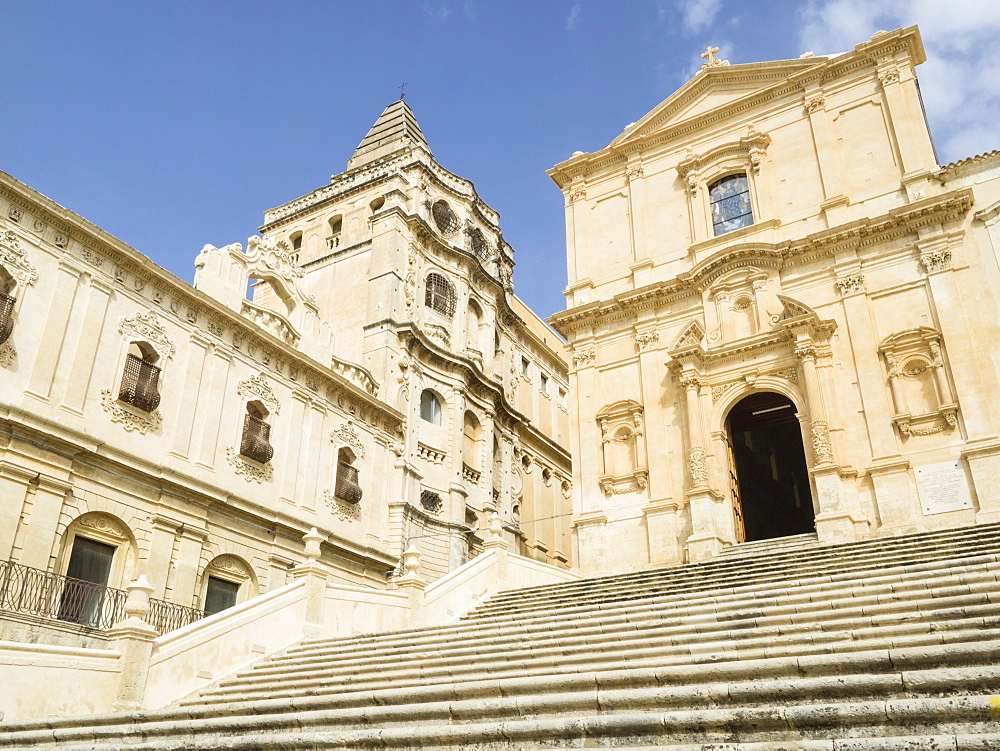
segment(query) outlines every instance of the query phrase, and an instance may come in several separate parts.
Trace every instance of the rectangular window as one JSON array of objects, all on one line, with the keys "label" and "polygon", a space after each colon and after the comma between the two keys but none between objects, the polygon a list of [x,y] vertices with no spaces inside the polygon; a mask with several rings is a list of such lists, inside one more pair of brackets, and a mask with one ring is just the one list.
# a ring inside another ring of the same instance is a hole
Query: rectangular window
[{"label": "rectangular window", "polygon": [[100,624],[102,612],[107,594],[107,586],[116,547],[81,537],[75,537],[66,574],[69,579],[64,587],[60,597],[59,619],[92,627],[96,627]]},{"label": "rectangular window", "polygon": [[540,376],[540,390],[544,393],[548,394],[549,379],[546,374],[542,373]]},{"label": "rectangular window", "polygon": [[529,370],[530,364],[528,359],[522,356],[521,361],[521,374],[526,377],[529,375]]},{"label": "rectangular window", "polygon": [[236,605],[239,588],[239,584],[214,577],[209,575],[204,610],[210,615],[232,607]]}]

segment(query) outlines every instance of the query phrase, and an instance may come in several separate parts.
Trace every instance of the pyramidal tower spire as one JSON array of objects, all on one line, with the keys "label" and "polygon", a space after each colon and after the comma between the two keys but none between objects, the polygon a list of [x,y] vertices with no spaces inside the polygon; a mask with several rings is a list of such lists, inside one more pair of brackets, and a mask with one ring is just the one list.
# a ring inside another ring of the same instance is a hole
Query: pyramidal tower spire
[{"label": "pyramidal tower spire", "polygon": [[402,98],[386,107],[359,145],[348,162],[348,171],[378,160],[406,146],[419,146],[431,153],[428,144],[421,131],[413,112]]}]

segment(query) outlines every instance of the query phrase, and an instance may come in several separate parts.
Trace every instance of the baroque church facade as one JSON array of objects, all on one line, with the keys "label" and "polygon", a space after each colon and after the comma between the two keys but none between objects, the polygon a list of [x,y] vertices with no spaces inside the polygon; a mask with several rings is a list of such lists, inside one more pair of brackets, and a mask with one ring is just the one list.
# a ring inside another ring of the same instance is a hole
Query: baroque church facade
[{"label": "baroque church facade", "polygon": [[340,583],[384,589],[401,570],[401,554],[411,544],[422,553],[421,576],[431,582],[478,554],[491,516],[497,515],[514,550],[546,563],[568,568],[570,469],[567,365],[562,343],[512,292],[513,249],[503,240],[498,214],[479,198],[472,184],[437,164],[408,106],[400,100],[388,107],[352,156],[346,171],[309,195],[267,212],[261,235],[220,249],[208,245],[196,256],[194,287],[180,281],[139,253],[11,177],[2,175],[0,219],[2,434],[0,441],[0,559],[23,581],[63,575],[119,589],[145,573],[163,607],[215,611],[283,586],[302,557],[302,535],[315,527],[324,538],[322,559]]},{"label": "baroque church facade", "polygon": [[[999,521],[1000,419],[993,396],[1000,382],[996,349],[1000,238],[997,233],[1000,187],[997,152],[940,167],[926,124],[914,68],[926,59],[917,30],[913,27],[876,36],[843,55],[730,66],[708,50],[701,73],[597,153],[577,153],[548,172],[565,194],[569,274],[568,309],[550,319],[572,349],[574,521],[581,571],[600,572],[704,560],[737,543],[815,532],[824,543]],[[624,560],[618,550],[639,551]]]}]

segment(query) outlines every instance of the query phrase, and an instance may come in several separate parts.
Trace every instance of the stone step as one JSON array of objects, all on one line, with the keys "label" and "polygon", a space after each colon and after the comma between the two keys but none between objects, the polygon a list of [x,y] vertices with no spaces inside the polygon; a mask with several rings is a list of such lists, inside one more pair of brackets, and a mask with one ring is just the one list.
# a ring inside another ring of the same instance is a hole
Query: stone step
[{"label": "stone step", "polygon": [[[889,628],[897,624],[930,623],[944,629],[948,619],[977,618],[985,622],[1000,615],[1000,601],[995,580],[953,597],[898,601],[864,606],[852,600],[849,607],[821,609],[824,603],[811,603],[816,607],[788,612],[759,610],[703,619],[650,612],[621,623],[613,629],[606,621],[568,628],[553,628],[530,633],[531,641],[526,647],[524,631],[502,631],[495,633],[470,633],[458,638],[451,634],[425,634],[422,642],[406,639],[381,644],[376,660],[420,659],[424,663],[431,656],[447,654],[457,659],[471,657],[481,659],[490,651],[504,650],[507,655],[511,647],[536,651],[545,648],[588,647],[596,639],[613,633],[615,642],[620,645],[652,638],[669,638],[674,641],[685,635],[699,639],[718,638],[722,635],[751,633],[758,638],[784,637],[845,631],[858,632],[866,627]],[[313,670],[334,664],[346,666],[364,664],[371,659],[352,646],[335,649],[292,650],[281,656],[252,668],[257,678],[273,673],[285,675],[297,669]]]},{"label": "stone step", "polygon": [[[442,748],[456,724],[466,725],[486,719],[517,723],[530,716],[586,718],[666,709],[664,728],[683,729],[692,712],[699,713],[709,733],[728,712],[769,710],[777,703],[791,704],[797,734],[809,728],[809,708],[828,715],[855,714],[853,707],[875,703],[870,697],[890,695],[896,701],[918,702],[935,717],[941,717],[940,697],[967,690],[986,696],[1000,689],[1000,669],[975,667],[1000,659],[1000,640],[972,646],[879,652],[692,666],[682,671],[665,668],[597,673],[553,679],[484,680],[477,683],[453,684],[446,689],[390,690],[292,701],[238,702],[214,709],[202,707],[198,712],[171,708],[147,713],[139,735],[129,736],[132,714],[23,723],[0,736],[0,747],[27,747],[57,740],[60,747],[98,747],[189,748],[196,738],[203,741],[202,748],[226,748],[231,734],[262,726],[269,729],[266,743],[257,736],[258,747],[278,747],[290,739],[281,729],[321,728],[298,737],[296,748],[347,740],[371,747],[363,736],[338,736],[336,728],[376,725],[390,734],[379,733],[369,740],[392,737],[392,726],[402,724],[407,729],[437,725],[416,735]],[[898,703],[892,711],[905,713],[906,706]]]},{"label": "stone step", "polygon": [[983,628],[990,628],[993,636],[1000,634],[1000,619],[987,626],[973,618],[931,628],[925,624],[896,629],[890,635],[862,629],[856,634],[825,634],[810,638],[787,638],[776,643],[775,638],[743,639],[735,651],[727,639],[691,646],[647,641],[640,646],[626,647],[611,644],[595,654],[594,650],[553,650],[538,654],[522,652],[498,655],[496,659],[483,655],[474,660],[416,659],[408,663],[385,665],[373,660],[368,671],[359,666],[332,669],[319,666],[305,674],[278,676],[272,681],[256,675],[242,675],[183,702],[189,704],[227,701],[235,697],[302,696],[333,692],[378,690],[388,685],[413,686],[472,679],[483,673],[493,678],[608,670],[620,665],[643,666],[682,665],[694,662],[717,662],[797,655],[812,655],[948,643],[959,644],[989,637]]},{"label": "stone step", "polygon": [[[507,618],[465,622],[441,627],[337,639],[309,640],[289,650],[285,657],[297,655],[310,660],[321,654],[397,646],[411,648],[444,639],[454,644],[465,638],[486,638],[494,640],[508,633],[546,633],[565,624],[581,633],[599,633],[610,628],[633,627],[644,620],[653,619],[662,620],[681,611],[693,616],[716,613],[722,619],[727,610],[752,611],[783,606],[792,612],[801,613],[823,609],[822,603],[848,597],[856,608],[896,602],[899,610],[909,607],[906,603],[914,593],[922,593],[933,585],[935,594],[989,593],[997,589],[1000,571],[995,561],[986,561],[995,565],[985,570],[967,567],[957,571],[947,567],[872,577],[854,586],[844,585],[832,588],[829,580],[801,582],[790,589],[787,583],[757,592],[741,591],[723,595],[704,593],[689,599],[676,595],[650,599],[647,607],[637,611],[634,603],[597,610],[578,608],[562,608],[545,617],[538,617],[530,621],[511,614]],[[516,632],[509,632],[509,624],[519,627]],[[956,592],[949,591],[952,586],[962,588]]]},{"label": "stone step", "polygon": [[[756,565],[753,561],[741,563],[739,569],[722,572],[713,572],[711,577],[702,572],[676,573],[673,577],[652,581],[644,578],[636,581],[622,580],[617,587],[611,584],[603,588],[596,588],[590,584],[585,587],[576,582],[513,592],[501,592],[466,615],[465,619],[481,618],[504,608],[517,607],[522,612],[543,607],[549,607],[569,597],[579,604],[595,601],[638,599],[654,594],[679,590],[696,591],[736,585],[751,586],[759,583],[835,572],[846,576],[860,571],[873,570],[912,563],[916,556],[908,554],[904,556],[875,555],[852,561],[833,556],[818,561],[809,555],[809,563],[797,558],[779,566],[772,562],[765,567]],[[961,555],[991,555],[1000,551],[1000,544],[993,540],[976,545],[964,545],[939,556],[926,552],[918,557],[924,563],[940,562]]]},{"label": "stone step", "polygon": [[[874,561],[880,556],[887,557],[903,553],[913,554],[916,559],[927,561],[930,556],[945,555],[967,549],[971,545],[991,547],[994,552],[1000,548],[1000,523],[889,538],[882,538],[832,545],[822,545],[810,549],[808,557],[794,551],[779,555],[773,555],[770,563],[778,564],[790,562],[807,565],[811,562],[833,558],[846,561],[856,556],[866,556]],[[619,582],[643,586],[664,578],[731,572],[744,566],[742,560],[716,559],[711,561],[607,577],[595,577],[573,582],[529,588],[501,594],[526,597],[535,592],[577,592],[589,589],[607,590]],[[760,562],[755,560],[752,564],[760,567]]]},{"label": "stone step", "polygon": [[817,547],[819,543],[818,535],[814,532],[771,539],[739,543],[725,547],[716,555],[716,560],[733,557],[741,558],[746,556],[759,555],[765,555],[792,550],[798,552],[803,548]]},{"label": "stone step", "polygon": [[[407,711],[344,714],[333,709],[246,717],[222,716],[129,726],[83,732],[67,730],[9,739],[33,747],[54,742],[61,748],[227,749],[272,748],[416,748],[515,749],[547,747],[636,747],[666,742],[687,745],[743,742],[781,744],[772,748],[796,748],[798,741],[830,741],[831,729],[860,748],[885,748],[894,735],[920,742],[962,737],[964,742],[986,742],[998,736],[992,696],[979,694],[959,697],[928,697],[744,707],[711,707],[696,709],[604,709],[596,696],[561,709],[545,704],[537,706],[498,701],[471,707],[466,715],[462,702],[407,707]],[[881,745],[856,745],[878,735]],[[910,748],[943,748],[935,744]],[[258,730],[267,727],[266,737]]]}]

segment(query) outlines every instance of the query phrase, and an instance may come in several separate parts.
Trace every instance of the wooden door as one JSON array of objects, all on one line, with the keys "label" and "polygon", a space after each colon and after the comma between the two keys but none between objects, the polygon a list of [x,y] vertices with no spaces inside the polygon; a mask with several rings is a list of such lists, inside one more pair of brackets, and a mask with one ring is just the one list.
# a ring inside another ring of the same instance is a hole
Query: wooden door
[{"label": "wooden door", "polygon": [[737,543],[745,542],[746,536],[736,463],[728,428],[723,438],[726,448],[729,483],[729,488],[734,518],[735,539]]}]

